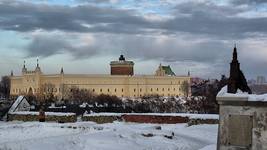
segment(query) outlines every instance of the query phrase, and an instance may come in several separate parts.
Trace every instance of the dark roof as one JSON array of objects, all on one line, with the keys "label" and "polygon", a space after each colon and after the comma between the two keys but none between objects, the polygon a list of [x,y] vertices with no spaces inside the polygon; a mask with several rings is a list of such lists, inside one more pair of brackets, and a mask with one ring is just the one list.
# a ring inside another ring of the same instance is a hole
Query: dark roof
[{"label": "dark roof", "polygon": [[119,60],[120,61],[125,61],[125,57],[122,55],[120,55]]},{"label": "dark roof", "polygon": [[167,75],[175,76],[175,74],[172,70],[170,66],[162,66],[162,68],[165,72],[166,76]]}]

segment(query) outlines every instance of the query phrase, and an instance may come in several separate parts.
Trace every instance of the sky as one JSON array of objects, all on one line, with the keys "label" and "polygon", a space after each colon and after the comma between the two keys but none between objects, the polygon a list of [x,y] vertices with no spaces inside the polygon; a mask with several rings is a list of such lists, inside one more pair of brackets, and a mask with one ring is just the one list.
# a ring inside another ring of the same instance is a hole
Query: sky
[{"label": "sky", "polygon": [[117,60],[120,54],[124,55],[126,59],[135,61],[135,74],[154,74],[159,64],[170,65],[177,75],[186,75],[189,70],[192,76],[206,78],[220,78],[221,74],[229,75],[229,66],[234,45],[237,44],[238,56],[244,74],[249,78],[254,78],[259,75],[267,76],[267,0],[261,0],[0,0],[0,75],[9,75],[12,69],[15,75],[20,75],[24,59],[26,63],[26,67],[30,70],[35,69],[37,57],[43,73],[50,74],[59,73],[62,66],[65,73],[90,74],[110,74],[109,62],[113,60]]}]

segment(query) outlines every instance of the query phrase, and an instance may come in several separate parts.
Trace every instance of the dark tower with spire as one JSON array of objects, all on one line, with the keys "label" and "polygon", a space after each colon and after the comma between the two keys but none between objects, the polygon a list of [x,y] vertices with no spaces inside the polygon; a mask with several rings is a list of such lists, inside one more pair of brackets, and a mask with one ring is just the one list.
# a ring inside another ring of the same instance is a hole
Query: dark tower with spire
[{"label": "dark tower with spire", "polygon": [[26,62],[24,59],[23,69],[22,67],[22,73],[26,73],[27,71],[26,64],[25,66]]},{"label": "dark tower with spire", "polygon": [[64,74],[64,71],[62,66],[60,73],[60,74]]},{"label": "dark tower with spire", "polygon": [[37,59],[37,62],[35,71],[37,72],[41,72],[41,69],[39,65],[39,59]]},{"label": "dark tower with spire", "polygon": [[232,62],[230,64],[230,75],[228,85],[228,93],[236,93],[238,89],[239,89],[244,92],[248,92],[250,94],[252,93],[250,88],[248,87],[246,79],[243,73],[240,69],[240,63],[238,62],[237,51],[236,44],[233,50],[233,55]]}]

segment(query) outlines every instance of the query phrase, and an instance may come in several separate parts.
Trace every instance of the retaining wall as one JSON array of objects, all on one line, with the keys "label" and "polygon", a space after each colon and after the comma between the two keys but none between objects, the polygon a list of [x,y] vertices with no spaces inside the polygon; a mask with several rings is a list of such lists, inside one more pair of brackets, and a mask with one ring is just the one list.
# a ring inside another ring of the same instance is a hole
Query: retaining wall
[{"label": "retaining wall", "polygon": [[[73,113],[66,113],[66,115],[63,114],[65,113],[54,113],[46,112],[45,119],[45,121],[60,122],[64,123],[65,122],[76,122],[77,120],[77,116]],[[39,121],[39,113],[37,112],[28,112],[30,113],[22,112],[24,113],[19,112],[16,112],[8,114],[8,121]]]}]

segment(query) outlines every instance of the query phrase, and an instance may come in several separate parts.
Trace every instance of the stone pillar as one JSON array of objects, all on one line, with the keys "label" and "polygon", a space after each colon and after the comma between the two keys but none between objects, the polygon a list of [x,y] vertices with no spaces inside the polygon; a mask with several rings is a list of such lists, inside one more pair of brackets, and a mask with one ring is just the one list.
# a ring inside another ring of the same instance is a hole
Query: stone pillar
[{"label": "stone pillar", "polygon": [[216,98],[220,106],[219,114],[220,112],[218,135],[217,150],[262,150],[267,149],[267,102],[259,101],[250,101],[247,95],[240,97],[234,96],[221,96]]}]

